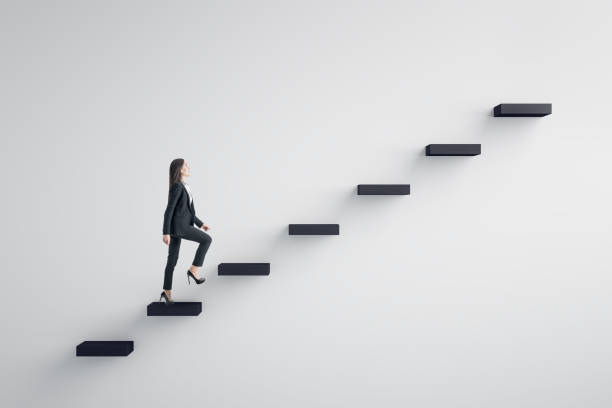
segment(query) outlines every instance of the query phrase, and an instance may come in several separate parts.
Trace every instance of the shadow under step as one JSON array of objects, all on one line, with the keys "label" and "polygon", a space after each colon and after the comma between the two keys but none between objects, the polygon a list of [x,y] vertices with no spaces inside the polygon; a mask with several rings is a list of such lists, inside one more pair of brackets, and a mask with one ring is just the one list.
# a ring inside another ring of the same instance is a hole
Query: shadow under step
[{"label": "shadow under step", "polygon": [[134,341],[84,341],[76,346],[76,356],[112,357],[119,356],[128,356],[134,349]]}]

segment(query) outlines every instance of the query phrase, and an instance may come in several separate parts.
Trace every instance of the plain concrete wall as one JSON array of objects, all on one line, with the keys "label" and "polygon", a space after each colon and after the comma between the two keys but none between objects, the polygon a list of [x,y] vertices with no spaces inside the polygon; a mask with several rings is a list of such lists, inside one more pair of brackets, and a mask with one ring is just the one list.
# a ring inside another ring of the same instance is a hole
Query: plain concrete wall
[{"label": "plain concrete wall", "polygon": [[[8,407],[341,407],[610,407],[612,281],[610,277],[612,140],[610,119],[612,7],[609,1],[395,1],[240,1],[4,1],[0,15],[2,196],[1,403]],[[173,285],[176,300],[204,300],[204,313],[196,318],[146,318],[145,307],[160,294],[167,248],[161,241],[169,162],[177,156],[188,160],[197,215],[209,225],[213,242],[204,264],[205,285],[187,286],[185,273],[197,245],[184,242]],[[86,339],[134,339],[135,351],[127,358],[75,358],[75,345]],[[552,102],[553,115],[543,118],[493,118],[490,110],[500,102]],[[429,143],[482,143],[482,156],[426,158],[423,149]],[[271,262],[270,277],[217,277],[218,262]],[[357,183],[411,183],[413,195],[397,197],[357,197]],[[339,237],[288,237],[288,223],[340,223]]]}]

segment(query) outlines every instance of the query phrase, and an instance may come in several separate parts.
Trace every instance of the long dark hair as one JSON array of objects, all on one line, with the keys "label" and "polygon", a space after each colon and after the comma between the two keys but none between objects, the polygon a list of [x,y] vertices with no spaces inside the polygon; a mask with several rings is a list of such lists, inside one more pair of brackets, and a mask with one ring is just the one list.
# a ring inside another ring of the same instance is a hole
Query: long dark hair
[{"label": "long dark hair", "polygon": [[169,191],[172,186],[175,182],[179,182],[181,179],[181,169],[184,163],[184,159],[182,158],[177,158],[172,161],[169,168]]}]

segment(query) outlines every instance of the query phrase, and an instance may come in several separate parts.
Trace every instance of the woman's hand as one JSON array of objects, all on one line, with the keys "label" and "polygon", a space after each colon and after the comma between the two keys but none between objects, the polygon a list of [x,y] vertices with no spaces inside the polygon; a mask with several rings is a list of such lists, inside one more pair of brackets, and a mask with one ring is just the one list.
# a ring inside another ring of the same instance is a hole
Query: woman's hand
[{"label": "woman's hand", "polygon": [[170,235],[163,235],[163,242],[167,245],[169,245],[170,239]]},{"label": "woman's hand", "polygon": [[210,227],[204,224],[202,224],[201,228],[206,231],[210,228]]}]

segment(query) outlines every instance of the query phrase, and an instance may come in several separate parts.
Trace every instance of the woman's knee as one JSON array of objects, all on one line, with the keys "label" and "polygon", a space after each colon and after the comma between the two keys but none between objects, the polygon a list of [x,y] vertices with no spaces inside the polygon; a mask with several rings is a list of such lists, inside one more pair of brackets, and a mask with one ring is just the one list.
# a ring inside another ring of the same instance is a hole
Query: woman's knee
[{"label": "woman's knee", "polygon": [[208,235],[204,235],[206,236],[202,236],[199,241],[200,245],[207,248],[209,247],[212,241],[212,238]]},{"label": "woman's knee", "polygon": [[201,230],[200,238],[200,242],[203,243],[211,243],[212,241],[212,237],[208,234],[202,231]]}]

